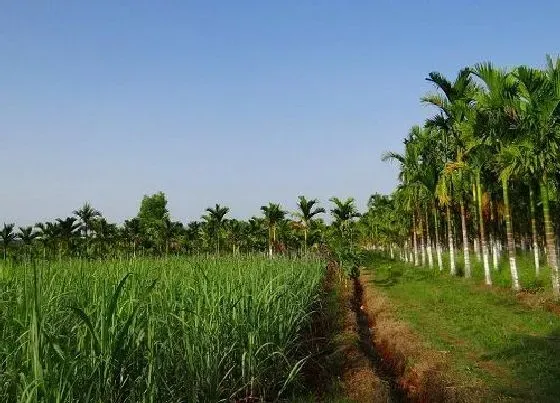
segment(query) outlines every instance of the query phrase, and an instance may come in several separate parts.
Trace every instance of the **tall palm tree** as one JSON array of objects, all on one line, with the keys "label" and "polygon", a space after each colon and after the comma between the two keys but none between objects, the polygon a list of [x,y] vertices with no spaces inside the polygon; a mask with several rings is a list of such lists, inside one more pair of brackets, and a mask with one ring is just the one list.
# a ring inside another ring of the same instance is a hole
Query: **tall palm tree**
[{"label": "tall palm tree", "polygon": [[461,69],[453,83],[440,73],[431,71],[426,80],[434,84],[438,92],[424,96],[421,100],[438,108],[440,112],[437,118],[428,121],[428,125],[432,127],[438,127],[447,133],[447,143],[452,145],[448,149],[452,156],[446,163],[445,169],[447,173],[456,173],[451,177],[456,178],[458,190],[455,195],[458,199],[460,207],[464,260],[465,277],[471,277],[470,254],[465,215],[465,204],[463,192],[465,162],[462,157],[464,153],[464,134],[465,122],[467,122],[472,111],[471,106],[475,92],[475,88],[470,76],[470,68]]},{"label": "tall palm tree", "polygon": [[76,235],[81,226],[77,219],[73,217],[68,217],[65,219],[57,218],[56,220],[59,232],[59,236],[67,252],[69,252],[72,240]]},{"label": "tall palm tree", "polygon": [[518,96],[518,85],[512,74],[505,70],[496,68],[490,63],[483,63],[475,66],[471,71],[482,81],[483,87],[476,97],[477,110],[483,117],[486,124],[486,131],[485,135],[496,149],[495,167],[499,174],[504,202],[504,217],[506,224],[507,244],[512,287],[515,291],[520,289],[514,237],[509,194],[509,184],[512,171],[508,163],[509,147],[515,134],[511,129],[515,122],[515,113]]},{"label": "tall palm tree", "polygon": [[231,210],[227,207],[216,204],[214,208],[210,208],[210,207],[205,210],[208,214],[201,217],[206,220],[210,226],[214,227],[217,249],[217,253],[219,256],[220,250],[220,232],[225,215]]},{"label": "tall palm tree", "polygon": [[319,203],[317,199],[306,200],[305,196],[300,195],[298,198],[298,211],[293,214],[300,220],[304,235],[304,254],[307,250],[308,231],[312,221],[315,216],[322,213],[325,213],[325,209],[321,207],[314,207]]},{"label": "tall palm tree", "polygon": [[77,216],[83,225],[84,234],[86,239],[89,237],[89,233],[91,229],[92,223],[94,219],[101,216],[100,212],[92,207],[89,202],[85,202],[83,206],[79,209],[73,211],[73,214]]},{"label": "tall palm tree", "polygon": [[[344,200],[340,199],[337,197],[333,197],[329,200],[335,205],[330,211],[332,215],[335,220],[334,224],[339,228],[343,239],[345,239],[347,234],[351,229],[351,224],[354,218],[360,217],[360,213],[358,212],[356,207],[354,198],[348,198]],[[350,248],[353,248],[352,236],[351,231],[350,233]]]},{"label": "tall palm tree", "polygon": [[0,237],[2,240],[4,261],[7,257],[7,251],[9,244],[13,242],[15,240],[16,236],[15,232],[13,231],[15,226],[13,223],[9,224],[4,223],[3,226],[2,230],[0,232]]},{"label": "tall palm tree", "polygon": [[557,173],[559,168],[560,127],[558,123],[560,116],[560,58],[555,61],[549,58],[549,64],[547,72],[523,66],[516,69],[514,74],[519,82],[520,98],[519,108],[520,112],[519,123],[524,136],[514,140],[514,146],[523,145],[523,152],[518,154],[517,162],[523,165],[523,169],[535,176],[539,180],[540,194],[542,204],[548,260],[551,269],[552,285],[555,297],[560,299],[560,288],[558,263],[556,247],[556,237],[551,220],[549,207],[550,179]]},{"label": "tall palm tree", "polygon": [[19,227],[19,231],[18,237],[23,243],[23,244],[28,246],[31,245],[32,241],[39,235],[38,233],[33,231],[35,230],[33,226],[29,226],[25,227]]},{"label": "tall palm tree", "polygon": [[273,247],[277,241],[277,227],[278,223],[284,220],[286,213],[279,204],[270,202],[268,203],[270,204],[261,206],[261,210],[264,214],[265,218],[268,228],[268,235],[269,241],[268,246],[269,252],[269,256],[272,257],[273,253]]},{"label": "tall palm tree", "polygon": [[26,252],[28,252],[34,239],[38,237],[38,233],[33,230],[35,230],[33,226],[28,226],[26,227],[19,227],[19,234],[17,235],[24,245]]},{"label": "tall palm tree", "polygon": [[142,231],[140,221],[137,217],[135,217],[129,220],[125,220],[124,225],[124,235],[129,244],[132,245],[132,249],[133,257],[136,257],[136,250],[139,244],[140,244]]},{"label": "tall palm tree", "polygon": [[54,254],[58,241],[59,229],[58,225],[52,222],[48,222],[42,223],[40,222],[35,224],[35,228],[37,229],[38,237],[42,245],[43,249],[43,258],[46,258],[47,254],[47,248],[50,248],[52,253]]}]

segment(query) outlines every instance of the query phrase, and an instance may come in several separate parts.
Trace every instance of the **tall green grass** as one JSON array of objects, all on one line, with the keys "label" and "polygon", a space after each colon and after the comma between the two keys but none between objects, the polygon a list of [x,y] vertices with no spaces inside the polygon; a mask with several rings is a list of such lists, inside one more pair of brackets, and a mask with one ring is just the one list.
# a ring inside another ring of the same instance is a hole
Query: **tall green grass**
[{"label": "tall green grass", "polygon": [[301,332],[308,322],[310,306],[316,301],[323,272],[321,262],[310,260],[267,259],[254,257],[209,259],[194,258],[142,259],[127,261],[74,261],[17,265],[4,262],[0,269],[0,401],[181,401],[215,401],[249,397],[274,398],[287,389],[304,362],[295,353]]}]

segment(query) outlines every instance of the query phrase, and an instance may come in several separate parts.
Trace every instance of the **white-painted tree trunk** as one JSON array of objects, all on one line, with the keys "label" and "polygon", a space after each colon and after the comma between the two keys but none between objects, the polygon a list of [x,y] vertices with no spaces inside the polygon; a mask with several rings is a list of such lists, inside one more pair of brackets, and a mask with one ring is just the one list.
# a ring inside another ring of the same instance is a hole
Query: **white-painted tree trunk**
[{"label": "white-painted tree trunk", "polygon": [[515,291],[520,289],[518,273],[516,262],[516,258],[514,257],[510,257],[509,259],[511,275],[512,279],[512,287]]},{"label": "white-painted tree trunk", "polygon": [[533,243],[534,262],[535,266],[535,270],[537,277],[540,273],[540,268],[539,253],[539,249],[538,244],[536,240],[534,240]]},{"label": "white-painted tree trunk", "polygon": [[433,258],[432,247],[431,239],[428,236],[427,249],[427,255],[429,268],[433,268],[434,264]]},{"label": "white-painted tree trunk", "polygon": [[420,233],[420,240],[421,260],[421,264],[422,266],[426,266],[426,244],[424,234],[423,227],[421,219],[420,220],[420,229],[419,227]]},{"label": "white-painted tree trunk", "polygon": [[414,259],[414,265],[417,266],[419,265],[419,257],[418,246],[417,235],[416,226],[414,223],[413,234],[413,239]]},{"label": "white-painted tree trunk", "polygon": [[482,256],[481,251],[479,237],[477,236],[476,235],[473,241],[473,247],[474,253],[478,261],[480,261]]},{"label": "white-painted tree trunk", "polygon": [[455,276],[456,274],[455,256],[454,243],[452,224],[449,205],[448,204],[446,208],[447,222],[448,240],[449,244],[450,266],[450,271],[451,275]]},{"label": "white-painted tree trunk", "polygon": [[469,242],[467,232],[465,216],[464,202],[461,200],[460,204],[461,214],[461,219],[462,235],[464,255],[464,275],[467,279],[471,277],[471,269],[469,249]]},{"label": "white-painted tree trunk", "polygon": [[436,245],[436,250],[438,265],[440,271],[444,270],[443,269],[442,251],[442,247],[440,243],[438,242]]},{"label": "white-painted tree trunk", "polygon": [[489,264],[489,255],[488,246],[486,242],[482,243],[482,255],[483,263],[485,278],[485,284],[488,285],[492,285],[492,283]]},{"label": "white-painted tree trunk", "polygon": [[494,270],[498,270],[498,260],[499,262],[498,253],[498,249],[497,242],[491,235],[491,242],[490,240],[492,251],[492,260],[493,268]]}]

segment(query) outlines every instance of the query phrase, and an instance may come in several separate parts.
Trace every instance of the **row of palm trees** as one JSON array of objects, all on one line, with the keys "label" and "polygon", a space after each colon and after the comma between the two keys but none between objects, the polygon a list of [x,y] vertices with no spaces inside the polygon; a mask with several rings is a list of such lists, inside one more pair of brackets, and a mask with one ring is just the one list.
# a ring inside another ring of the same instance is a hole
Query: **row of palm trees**
[{"label": "row of palm trees", "polygon": [[413,127],[404,141],[404,153],[386,153],[382,159],[397,161],[399,165],[399,186],[391,197],[395,205],[407,218],[404,232],[394,234],[390,242],[401,246],[403,256],[417,264],[433,264],[432,251],[435,247],[438,267],[442,270],[443,241],[446,237],[450,274],[457,275],[456,246],[462,247],[464,277],[472,276],[471,251],[482,260],[486,285],[492,285],[491,263],[496,269],[501,249],[507,250],[508,262],[512,287],[518,291],[520,286],[516,255],[518,247],[525,248],[528,238],[534,257],[535,273],[539,275],[543,249],[551,274],[552,288],[556,297],[560,296],[556,235],[558,228],[551,217],[557,217],[560,177],[560,59],[548,57],[543,69],[524,66],[506,69],[483,63],[462,69],[452,81],[436,71],[426,77],[435,87],[435,91],[422,97],[421,101],[436,108],[437,114],[426,119],[422,125]]},{"label": "row of palm trees", "polygon": [[242,252],[262,252],[272,256],[275,252],[294,253],[307,253],[309,247],[318,248],[332,233],[345,237],[351,222],[358,215],[354,199],[332,198],[333,208],[331,212],[333,220],[330,226],[319,216],[326,212],[317,199],[309,199],[299,195],[296,212],[290,213],[274,202],[260,207],[262,216],[243,220],[228,218],[229,208],[220,204],[207,208],[199,221],[193,221],[186,224],[170,220],[163,194],[164,212],[160,216],[150,219],[150,226],[144,225],[146,220],[142,214],[124,221],[123,226],[108,222],[100,212],[87,203],[73,212],[73,216],[17,229],[14,224],[6,224],[1,228],[0,235],[4,259],[10,256],[22,258],[26,257],[61,258],[65,256],[97,257],[120,256],[124,254],[131,256],[152,254],[161,255],[184,253],[212,253],[223,254],[226,247],[234,256]]}]

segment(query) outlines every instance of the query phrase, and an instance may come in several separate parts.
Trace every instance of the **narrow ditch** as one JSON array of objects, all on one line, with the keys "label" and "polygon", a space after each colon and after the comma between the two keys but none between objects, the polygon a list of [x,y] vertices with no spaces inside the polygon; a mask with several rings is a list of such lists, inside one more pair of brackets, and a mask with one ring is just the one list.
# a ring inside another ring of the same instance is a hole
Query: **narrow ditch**
[{"label": "narrow ditch", "polygon": [[376,374],[387,387],[388,392],[387,397],[387,402],[405,402],[409,401],[404,390],[399,385],[396,376],[391,370],[390,366],[379,355],[373,342],[373,337],[370,318],[363,308],[363,288],[359,278],[353,278],[353,292],[351,300],[351,307],[356,316],[357,330],[359,337],[359,343],[361,351],[367,358]]}]

